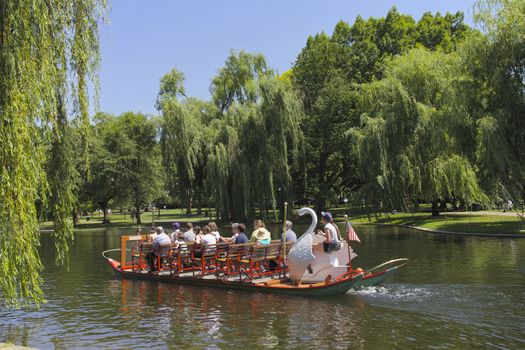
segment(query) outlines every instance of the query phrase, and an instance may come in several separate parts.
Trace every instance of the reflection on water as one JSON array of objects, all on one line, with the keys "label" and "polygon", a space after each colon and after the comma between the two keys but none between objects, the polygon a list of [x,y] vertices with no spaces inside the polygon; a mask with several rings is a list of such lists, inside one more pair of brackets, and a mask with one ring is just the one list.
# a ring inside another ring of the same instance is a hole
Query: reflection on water
[{"label": "reflection on water", "polygon": [[371,267],[391,258],[410,257],[411,263],[397,273],[383,286],[332,297],[306,298],[138,281],[117,279],[100,256],[100,251],[118,246],[120,237],[116,232],[83,232],[77,235],[71,251],[72,260],[69,272],[53,265],[53,245],[49,239],[43,237],[41,253],[45,264],[45,291],[48,302],[38,310],[24,311],[0,310],[0,340],[41,348],[233,348],[339,348],[343,349],[442,348],[525,348],[525,311],[523,307],[525,299],[525,240],[505,240],[431,235],[404,229],[358,226],[358,232],[364,244],[354,246],[359,256],[355,261],[356,266]]}]

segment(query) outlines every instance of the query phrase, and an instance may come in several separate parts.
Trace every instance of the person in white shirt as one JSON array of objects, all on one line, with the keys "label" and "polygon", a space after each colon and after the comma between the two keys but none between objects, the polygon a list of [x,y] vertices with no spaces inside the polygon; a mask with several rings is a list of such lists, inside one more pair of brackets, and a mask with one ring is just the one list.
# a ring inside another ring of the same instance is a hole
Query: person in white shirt
[{"label": "person in white shirt", "polygon": [[202,228],[202,230],[204,234],[202,238],[202,244],[206,247],[203,247],[205,252],[215,251],[215,245],[217,244],[217,240],[215,235],[211,232],[211,228],[207,225]]},{"label": "person in white shirt", "polygon": [[189,222],[185,226],[189,229],[183,233],[183,237],[185,242],[188,243],[195,241],[196,237],[196,236],[193,229],[193,224]]},{"label": "person in white shirt", "polygon": [[328,212],[321,212],[322,220],[324,227],[323,232],[320,232],[321,235],[325,236],[325,240],[323,243],[323,247],[325,252],[329,253],[333,251],[337,251],[341,248],[340,239],[340,235],[338,227],[334,224],[332,214]]},{"label": "person in white shirt", "polygon": [[209,227],[211,231],[211,235],[212,233],[214,235],[217,242],[219,242],[222,240],[221,237],[220,233],[219,233],[217,224],[213,221],[210,221],[208,224]]},{"label": "person in white shirt", "polygon": [[150,268],[150,271],[156,271],[159,269],[156,265],[157,257],[160,256],[162,257],[169,248],[171,244],[171,240],[169,236],[165,233],[164,229],[160,226],[155,228],[155,230],[157,235],[154,239],[149,253],[146,255],[146,259]]},{"label": "person in white shirt", "polygon": [[202,228],[204,234],[202,238],[202,244],[206,245],[215,244],[217,243],[217,240],[215,235],[212,231],[211,233],[211,228],[207,225]]}]

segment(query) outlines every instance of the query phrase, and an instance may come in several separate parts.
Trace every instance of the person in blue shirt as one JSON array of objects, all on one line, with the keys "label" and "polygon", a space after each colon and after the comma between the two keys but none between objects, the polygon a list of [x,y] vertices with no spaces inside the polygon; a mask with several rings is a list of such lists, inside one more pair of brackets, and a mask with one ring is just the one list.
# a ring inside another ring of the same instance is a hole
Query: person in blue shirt
[{"label": "person in blue shirt", "polygon": [[[243,224],[236,224],[232,225],[232,230],[233,234],[238,233],[235,239],[235,244],[242,244],[249,243],[249,241],[244,231],[245,231],[245,225]],[[234,225],[235,227],[235,233],[234,231]]]}]

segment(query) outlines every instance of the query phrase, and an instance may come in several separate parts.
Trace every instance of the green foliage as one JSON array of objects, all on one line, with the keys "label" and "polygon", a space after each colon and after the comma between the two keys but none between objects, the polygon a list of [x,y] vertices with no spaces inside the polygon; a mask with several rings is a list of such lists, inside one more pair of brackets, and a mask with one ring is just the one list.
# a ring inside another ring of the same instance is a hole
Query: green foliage
[{"label": "green foliage", "polygon": [[157,100],[156,105],[157,109],[160,110],[164,101],[179,97],[186,97],[185,93],[184,82],[185,78],[183,73],[178,71],[177,69],[172,69],[172,71],[162,77],[160,83],[160,89]]},{"label": "green foliage", "polygon": [[51,146],[47,167],[47,178],[49,185],[49,190],[50,196],[48,205],[54,225],[53,230],[53,235],[55,239],[56,255],[56,263],[61,264],[68,261],[68,253],[69,249],[68,242],[73,240],[73,221],[71,216],[75,203],[74,189],[75,189],[75,180],[78,175],[74,167],[73,138],[73,131],[67,119],[65,107],[60,96],[59,97],[58,115],[52,131]]},{"label": "green foliage", "polygon": [[274,77],[263,56],[259,54],[252,55],[241,51],[231,53],[224,66],[213,80],[211,88],[213,105],[190,98],[180,101],[174,93],[162,100],[161,107],[163,118],[161,138],[164,165],[171,174],[170,189],[173,195],[178,190],[178,197],[184,200],[189,213],[195,197],[200,207],[204,201],[211,200],[222,219],[253,219],[257,209],[262,210],[263,217],[269,204],[275,201],[280,208],[285,200],[291,201],[293,191],[292,176],[293,169],[299,169],[303,139],[299,125],[302,118],[302,106],[288,81]]},{"label": "green foliage", "polygon": [[420,200],[433,200],[437,198],[457,198],[467,203],[488,201],[479,184],[475,163],[475,135],[471,130],[476,126],[458,103],[459,98],[456,88],[462,79],[459,69],[459,60],[455,54],[433,53],[423,49],[416,49],[392,61],[383,80],[362,86],[362,100],[358,109],[364,113],[361,119],[361,126],[350,130],[350,135],[355,137],[355,149],[363,179],[367,179],[363,188],[369,198],[376,202],[383,201],[392,207],[405,209]]},{"label": "green foliage", "polygon": [[262,54],[248,54],[242,50],[237,53],[232,51],[226,60],[224,67],[220,69],[218,75],[213,78],[210,90],[212,98],[220,113],[223,113],[236,101],[241,104],[255,101],[257,92],[257,88],[256,81],[265,76],[273,76],[273,71],[267,67],[266,60]]},{"label": "green foliage", "polygon": [[178,191],[182,200],[187,204],[187,210],[191,212],[192,200],[194,192],[201,183],[199,174],[203,171],[198,167],[202,167],[203,143],[203,122],[199,108],[195,106],[200,101],[193,100],[189,100],[184,103],[179,102],[175,97],[164,101],[161,107],[163,118],[161,140],[163,157],[166,170],[173,185],[169,187],[173,195]]},{"label": "green foliage", "polygon": [[506,197],[523,198],[524,194],[525,172],[522,165],[525,161],[525,154],[521,151],[525,145],[525,122],[522,117],[525,112],[525,35],[525,5],[523,1],[511,0],[481,0],[476,5],[475,18],[487,35],[470,37],[463,51],[465,66],[472,78],[471,89],[472,93],[465,97],[465,103],[469,108],[469,112],[479,116],[477,136],[478,145],[477,152],[480,169],[485,185],[495,197]]},{"label": "green foliage", "polygon": [[[89,178],[85,177],[80,186],[78,197],[80,203],[87,212],[97,209],[102,209],[104,213],[103,223],[110,223],[106,212],[111,206],[115,207],[130,206],[136,210],[150,205],[153,201],[162,197],[165,177],[161,167],[161,154],[158,139],[159,123],[153,118],[147,118],[144,114],[127,112],[117,116],[101,113],[95,115],[91,131],[89,158],[91,174]],[[140,215],[137,220],[140,224]]]},{"label": "green foliage", "polygon": [[[422,176],[407,170],[411,177],[390,183],[386,174],[378,170],[374,176],[359,177],[357,169],[352,165],[358,162],[352,150],[351,139],[345,137],[342,131],[361,127],[360,112],[370,113],[381,106],[377,102],[382,96],[374,96],[364,109],[356,110],[360,97],[361,86],[383,78],[387,74],[392,58],[401,57],[420,44],[432,50],[452,51],[462,39],[468,28],[463,23],[462,13],[441,15],[426,13],[418,23],[410,16],[401,14],[393,7],[384,18],[365,20],[358,16],[352,26],[342,21],[335,26],[332,36],[322,33],[308,38],[306,46],[298,56],[293,69],[292,82],[302,98],[307,116],[302,128],[305,135],[308,158],[308,172],[309,184],[306,195],[315,197],[317,210],[326,208],[330,200],[342,193],[363,186],[370,189],[370,179],[375,179],[381,183],[384,191],[391,191],[391,196],[403,195],[396,193],[398,186],[407,186],[412,176],[417,183]],[[399,68],[396,77],[386,79],[382,85],[385,89],[377,94],[394,94],[386,99],[392,108],[398,108],[405,113],[385,124],[385,133],[408,132],[416,114],[404,109],[418,110],[418,105],[412,103],[410,94],[428,94],[432,96],[414,96],[425,101],[446,93],[414,84],[432,84],[430,76],[419,79],[423,74],[402,77],[402,71],[434,69],[430,66],[412,67],[410,61]],[[408,169],[414,165],[410,157],[383,154],[383,166],[395,160],[399,164],[393,168],[403,167]],[[405,82],[402,87],[413,91],[394,91],[397,78],[414,80]],[[413,194],[419,191],[416,185],[410,190]],[[451,89],[444,84],[438,88]],[[375,130],[381,123],[371,125]],[[399,130],[404,125],[406,130]],[[419,151],[413,148],[412,153]],[[393,110],[387,113],[397,113]]]},{"label": "green foliage", "polygon": [[[40,272],[42,268],[37,250],[39,237],[35,206],[37,198],[44,199],[47,188],[44,167],[46,161],[45,144],[60,134],[58,103],[59,96],[63,96],[65,101],[72,101],[71,109],[77,113],[84,130],[88,120],[87,81],[94,76],[98,62],[98,22],[106,6],[105,0],[48,1],[44,4],[33,0],[5,0],[0,3],[0,139],[2,146],[0,152],[0,271],[0,296],[9,305],[16,305],[42,302],[42,297]],[[54,234],[57,241],[59,261],[65,254],[67,241],[71,235],[66,216],[70,209],[66,207],[72,203],[70,189],[54,193],[56,230]],[[54,149],[63,155],[64,144],[57,143]]]},{"label": "green foliage", "polygon": [[430,12],[426,12],[417,23],[416,30],[416,42],[421,44],[425,47],[432,50],[441,50],[448,52],[455,50],[469,32],[469,28],[464,22],[464,15],[460,12],[453,14],[447,13],[444,17],[438,12],[433,16]]}]

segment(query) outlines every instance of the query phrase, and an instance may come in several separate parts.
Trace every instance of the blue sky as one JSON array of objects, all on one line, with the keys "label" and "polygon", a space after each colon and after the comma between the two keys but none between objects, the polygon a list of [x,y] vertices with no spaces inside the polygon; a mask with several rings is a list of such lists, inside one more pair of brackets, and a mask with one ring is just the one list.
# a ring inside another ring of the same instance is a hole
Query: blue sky
[{"label": "blue sky", "polygon": [[270,66],[281,73],[289,69],[305,43],[308,36],[323,31],[330,33],[340,19],[352,23],[357,15],[367,18],[384,16],[393,5],[401,12],[410,14],[418,20],[425,11],[442,12],[465,11],[467,22],[471,23],[473,0],[367,0],[339,0],[335,1],[289,0],[242,1],[238,0],[206,0],[167,1],[111,0],[111,10],[109,14],[109,25],[102,26],[101,35],[102,62],[100,73],[100,111],[116,114],[132,111],[155,114],[154,102],[159,88],[159,79],[174,67],[185,73],[187,94],[209,100],[209,87],[211,79],[222,65],[231,49],[243,49],[249,52],[259,52],[265,55]]}]

